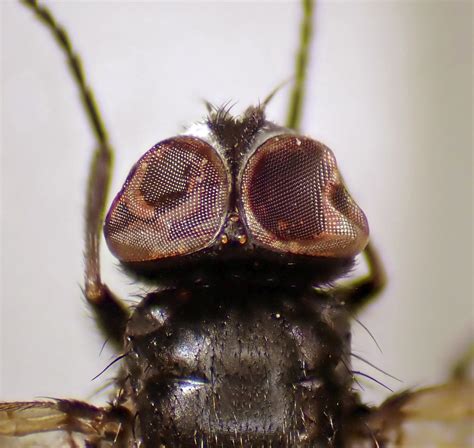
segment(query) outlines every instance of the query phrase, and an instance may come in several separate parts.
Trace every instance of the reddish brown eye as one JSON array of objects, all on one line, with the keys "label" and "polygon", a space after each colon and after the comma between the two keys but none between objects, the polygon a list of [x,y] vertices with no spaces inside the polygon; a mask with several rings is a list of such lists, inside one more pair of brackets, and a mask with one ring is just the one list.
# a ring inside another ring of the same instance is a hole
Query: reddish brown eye
[{"label": "reddish brown eye", "polygon": [[123,262],[134,262],[154,260],[190,253],[202,249],[211,243],[219,230],[225,215],[229,192],[229,185],[224,164],[213,148],[205,142],[194,137],[180,136],[161,142],[147,152],[137,163],[131,171],[122,189],[115,199],[106,218],[104,231],[107,243],[113,254]]},{"label": "reddish brown eye", "polygon": [[242,181],[242,198],[247,224],[254,240],[272,249],[311,256],[348,257],[354,256],[364,248],[368,240],[368,225],[365,215],[350,196],[341,179],[334,156],[330,150],[322,144],[308,138],[289,135],[270,138],[259,147],[249,160],[244,169]]}]

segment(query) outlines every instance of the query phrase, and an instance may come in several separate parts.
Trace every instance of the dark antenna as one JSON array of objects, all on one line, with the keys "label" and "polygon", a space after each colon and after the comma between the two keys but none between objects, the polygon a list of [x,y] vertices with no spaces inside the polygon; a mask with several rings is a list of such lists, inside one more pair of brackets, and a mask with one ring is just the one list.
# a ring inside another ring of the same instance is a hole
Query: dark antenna
[{"label": "dark antenna", "polygon": [[286,123],[286,127],[293,129],[298,130],[300,126],[302,113],[303,101],[305,93],[305,85],[312,33],[312,27],[314,4],[314,0],[303,0],[303,16],[300,27],[300,42],[295,64],[295,73],[294,77],[295,81],[290,96]]},{"label": "dark antenna", "polygon": [[21,0],[25,5],[33,10],[40,21],[50,30],[58,45],[64,53],[73,78],[78,88],[85,112],[97,142],[97,146],[92,156],[87,187],[87,191],[85,215],[85,239],[84,258],[85,262],[84,281],[84,292],[87,299],[96,314],[99,324],[103,328],[114,328],[113,342],[121,346],[123,331],[128,317],[128,313],[125,308],[115,297],[102,282],[100,272],[100,238],[105,212],[105,206],[112,173],[113,152],[104,123],[93,93],[86,79],[81,60],[74,48],[67,32],[55,19],[51,12],[46,6],[39,4],[37,0]]}]

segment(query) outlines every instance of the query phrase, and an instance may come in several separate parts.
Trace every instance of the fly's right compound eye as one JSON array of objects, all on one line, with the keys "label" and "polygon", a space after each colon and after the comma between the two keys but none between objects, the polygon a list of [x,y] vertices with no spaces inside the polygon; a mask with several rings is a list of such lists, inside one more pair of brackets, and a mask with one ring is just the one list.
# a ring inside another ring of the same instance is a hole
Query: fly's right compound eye
[{"label": "fly's right compound eye", "polygon": [[243,172],[241,189],[246,221],[254,241],[273,250],[301,255],[320,257],[352,257],[364,249],[368,240],[369,229],[365,215],[346,190],[337,166],[335,158],[329,148],[314,140],[289,134],[271,138],[261,145],[250,158]]},{"label": "fly's right compound eye", "polygon": [[226,169],[222,160],[213,148],[207,143],[197,138],[181,135],[159,143],[147,152],[132,169],[122,189],[114,200],[106,218],[104,231],[107,244],[114,255],[123,262],[135,262],[157,260],[191,253],[209,246],[214,240],[225,218],[230,188]]}]

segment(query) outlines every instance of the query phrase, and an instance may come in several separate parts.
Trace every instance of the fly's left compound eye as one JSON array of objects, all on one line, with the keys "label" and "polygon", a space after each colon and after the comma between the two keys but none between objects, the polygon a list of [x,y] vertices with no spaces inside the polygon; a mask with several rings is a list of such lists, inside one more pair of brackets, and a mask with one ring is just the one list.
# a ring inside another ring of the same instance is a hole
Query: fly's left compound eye
[{"label": "fly's left compound eye", "polygon": [[155,260],[191,253],[204,248],[213,241],[222,224],[227,206],[229,187],[226,169],[221,159],[212,147],[204,141],[193,137],[181,136],[161,142],[147,152],[132,169],[122,189],[115,199],[106,218],[104,231],[107,243],[113,254],[123,262],[135,262]]},{"label": "fly's left compound eye", "polygon": [[255,242],[275,250],[301,255],[329,257],[353,257],[364,248],[368,240],[368,224],[364,214],[351,197],[345,187],[337,167],[335,158],[329,148],[312,139],[291,135],[285,135],[271,138],[262,144],[250,158],[244,169],[242,179],[242,200],[248,228]]}]

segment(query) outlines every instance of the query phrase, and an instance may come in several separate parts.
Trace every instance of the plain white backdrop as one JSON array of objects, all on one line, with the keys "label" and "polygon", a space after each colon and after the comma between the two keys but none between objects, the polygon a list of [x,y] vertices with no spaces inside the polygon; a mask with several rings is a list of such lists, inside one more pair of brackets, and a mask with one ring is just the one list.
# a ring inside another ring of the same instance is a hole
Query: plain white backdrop
[{"label": "plain white backdrop", "polygon": [[[472,5],[468,2],[335,2],[318,4],[303,124],[304,132],[326,143],[335,153],[349,189],[368,216],[373,240],[383,255],[389,277],[388,290],[360,316],[383,350],[382,355],[360,325],[354,325],[354,351],[403,380],[402,385],[366,367],[357,366],[395,389],[432,384],[444,380],[449,366],[473,335],[472,266],[472,39]],[[2,252],[1,291],[1,399],[22,400],[43,396],[90,398],[111,374],[91,383],[91,379],[113,359],[111,350],[101,351],[103,339],[95,329],[81,294],[83,213],[86,173],[94,142],[64,60],[47,31],[18,2],[2,2],[1,175]],[[236,112],[262,99],[277,85],[291,76],[300,16],[297,2],[49,2],[56,16],[66,26],[81,56],[117,152],[112,194],[118,190],[133,163],[155,142],[178,133],[185,125],[204,116],[203,98],[217,104],[236,100]],[[128,300],[143,288],[122,276],[103,245],[103,278]],[[282,123],[289,89],[285,89],[268,106],[269,119]],[[388,392],[364,381],[367,400],[380,401]],[[98,395],[93,400],[102,401],[107,395]]]}]

